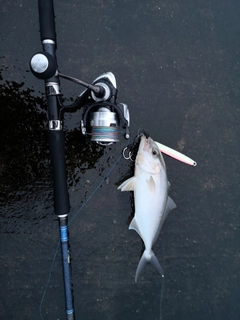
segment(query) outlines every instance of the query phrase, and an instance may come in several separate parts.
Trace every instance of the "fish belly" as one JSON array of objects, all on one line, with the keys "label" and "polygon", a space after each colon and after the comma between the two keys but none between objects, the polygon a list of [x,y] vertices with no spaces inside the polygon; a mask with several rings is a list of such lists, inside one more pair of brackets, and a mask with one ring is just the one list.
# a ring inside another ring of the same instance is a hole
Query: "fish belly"
[{"label": "fish belly", "polygon": [[167,196],[167,180],[160,177],[154,177],[155,188],[149,188],[149,182],[150,176],[146,174],[142,173],[137,178],[136,188],[134,192],[135,212],[135,217],[138,227],[139,233],[144,243],[147,250],[150,250],[152,246],[157,233],[158,233],[161,222],[165,208],[166,204]]}]

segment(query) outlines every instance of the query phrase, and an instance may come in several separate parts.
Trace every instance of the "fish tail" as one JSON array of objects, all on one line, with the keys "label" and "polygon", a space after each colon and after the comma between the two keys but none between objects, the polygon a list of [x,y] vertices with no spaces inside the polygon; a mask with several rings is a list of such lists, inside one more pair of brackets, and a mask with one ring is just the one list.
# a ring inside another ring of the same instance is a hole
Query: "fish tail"
[{"label": "fish tail", "polygon": [[149,253],[145,250],[139,262],[136,272],[135,279],[135,281],[136,283],[142,273],[147,263],[149,263],[154,267],[157,272],[163,276],[164,276],[164,273],[162,268],[157,258],[152,250]]}]

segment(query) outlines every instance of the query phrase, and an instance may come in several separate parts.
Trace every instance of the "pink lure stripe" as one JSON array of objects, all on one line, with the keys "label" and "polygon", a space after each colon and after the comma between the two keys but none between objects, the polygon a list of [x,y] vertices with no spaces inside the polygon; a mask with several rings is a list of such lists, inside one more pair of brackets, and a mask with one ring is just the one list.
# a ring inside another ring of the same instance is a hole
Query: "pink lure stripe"
[{"label": "pink lure stripe", "polygon": [[160,151],[175,159],[185,163],[189,165],[196,166],[197,164],[197,162],[188,157],[181,153],[164,145],[159,143],[155,141]]}]

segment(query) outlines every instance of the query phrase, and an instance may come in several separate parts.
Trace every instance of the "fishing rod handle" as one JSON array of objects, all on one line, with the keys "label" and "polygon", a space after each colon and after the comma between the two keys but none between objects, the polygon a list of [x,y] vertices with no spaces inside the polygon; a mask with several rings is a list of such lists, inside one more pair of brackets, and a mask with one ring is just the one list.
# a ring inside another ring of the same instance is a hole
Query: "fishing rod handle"
[{"label": "fishing rod handle", "polygon": [[[70,211],[69,196],[67,186],[66,159],[65,161],[65,144],[64,133],[62,129],[62,119],[60,119],[58,100],[57,96],[61,96],[60,89],[59,79],[54,70],[53,70],[52,74],[56,74],[47,79],[43,77],[45,81],[48,110],[49,130],[49,146],[52,170],[53,180],[54,212],[58,215],[65,215]],[[51,61],[53,60],[55,69],[57,67],[56,54],[56,37],[54,15],[54,11],[53,0],[38,0],[40,32],[43,48],[43,52],[46,53],[52,57],[48,62],[51,66]]]},{"label": "fishing rod handle", "polygon": [[69,198],[67,186],[67,177],[66,168],[65,153],[64,132],[60,129],[55,129],[49,129],[49,143],[50,155],[52,167],[53,180],[54,202],[54,208],[55,214],[60,215],[68,214],[70,210]]},{"label": "fishing rod handle", "polygon": [[42,43],[45,40],[50,40],[54,41],[56,47],[56,33],[55,28],[54,11],[53,0],[38,0],[39,19],[40,25],[40,35]]}]

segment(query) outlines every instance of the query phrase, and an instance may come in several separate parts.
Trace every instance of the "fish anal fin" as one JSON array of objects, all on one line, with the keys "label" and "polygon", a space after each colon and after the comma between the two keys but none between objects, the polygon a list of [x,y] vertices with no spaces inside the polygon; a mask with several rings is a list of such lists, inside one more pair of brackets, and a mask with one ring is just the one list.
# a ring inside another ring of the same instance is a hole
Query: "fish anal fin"
[{"label": "fish anal fin", "polygon": [[119,189],[122,191],[134,191],[135,189],[136,181],[136,177],[134,176],[130,178],[123,182],[118,188]]},{"label": "fish anal fin", "polygon": [[[129,230],[135,230],[139,235],[141,238],[141,233],[140,231],[135,217],[134,217],[131,222],[129,226]],[[135,215],[136,217],[136,214]]]}]

